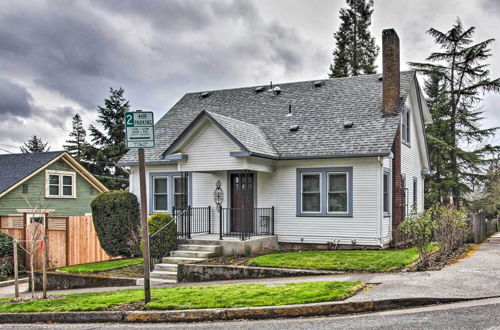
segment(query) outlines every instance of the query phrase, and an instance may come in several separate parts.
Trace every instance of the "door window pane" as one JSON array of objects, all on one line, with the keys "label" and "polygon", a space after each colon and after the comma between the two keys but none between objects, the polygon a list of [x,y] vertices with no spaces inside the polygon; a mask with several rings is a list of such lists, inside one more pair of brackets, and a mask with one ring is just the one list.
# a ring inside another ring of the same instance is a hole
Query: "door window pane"
[{"label": "door window pane", "polygon": [[347,188],[347,173],[330,173],[328,176],[329,181],[328,184],[328,212],[347,212],[348,207]]},{"label": "door window pane", "polygon": [[321,204],[320,181],[320,173],[315,173],[313,174],[304,174],[302,177],[302,208],[303,212],[321,212]]}]

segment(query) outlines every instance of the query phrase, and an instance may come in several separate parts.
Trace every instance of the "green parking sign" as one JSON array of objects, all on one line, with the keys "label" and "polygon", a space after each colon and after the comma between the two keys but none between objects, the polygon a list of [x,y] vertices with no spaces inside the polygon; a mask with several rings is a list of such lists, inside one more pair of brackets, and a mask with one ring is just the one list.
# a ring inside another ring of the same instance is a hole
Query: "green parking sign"
[{"label": "green parking sign", "polygon": [[151,148],[155,147],[154,132],[154,123],[153,112],[139,111],[134,112],[126,112],[125,115],[126,141],[127,148]]}]

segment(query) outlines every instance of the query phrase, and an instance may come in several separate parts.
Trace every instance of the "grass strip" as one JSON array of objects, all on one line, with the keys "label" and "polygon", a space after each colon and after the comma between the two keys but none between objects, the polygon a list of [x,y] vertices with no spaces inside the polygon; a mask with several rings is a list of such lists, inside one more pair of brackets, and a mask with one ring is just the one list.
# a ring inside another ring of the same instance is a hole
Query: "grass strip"
[{"label": "grass strip", "polygon": [[106,261],[91,263],[77,265],[65,267],[58,268],[57,271],[76,274],[78,273],[83,274],[88,274],[105,271],[127,267],[136,265],[144,263],[142,258],[134,258],[132,259],[123,259]]},{"label": "grass strip", "polygon": [[[212,286],[174,287],[152,289],[152,301],[147,305],[147,309],[162,310],[220,308],[266,306],[274,306],[332,301],[344,299],[355,294],[357,288],[363,282],[354,282],[323,281],[319,282],[312,282],[290,283],[280,285],[248,284]],[[94,311],[103,311],[123,305],[141,301],[143,297],[143,290],[120,290],[109,292],[81,293],[75,294],[61,295],[59,299],[30,301],[14,303],[6,303],[0,304],[0,313],[45,312]]]},{"label": "grass strip", "polygon": [[413,263],[418,257],[418,253],[416,248],[410,248],[401,250],[342,250],[312,251],[277,253],[259,256],[251,259],[248,263],[253,266],[305,269],[336,270],[341,271],[372,271],[379,272],[392,270],[404,267]]}]

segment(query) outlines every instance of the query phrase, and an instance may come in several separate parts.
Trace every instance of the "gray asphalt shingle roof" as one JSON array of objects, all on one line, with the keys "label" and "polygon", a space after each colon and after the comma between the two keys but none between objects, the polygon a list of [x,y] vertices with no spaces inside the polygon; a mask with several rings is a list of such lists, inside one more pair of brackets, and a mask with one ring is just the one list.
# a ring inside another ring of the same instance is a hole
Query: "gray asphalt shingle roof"
[{"label": "gray asphalt shingle roof", "polygon": [[[263,92],[257,93],[256,86],[251,87],[211,91],[207,97],[203,97],[201,92],[187,93],[155,124],[156,148],[146,149],[146,162],[161,162],[167,149],[202,111],[207,111],[228,130],[245,145],[270,155],[276,156],[281,159],[306,158],[341,157],[389,154],[400,119],[400,114],[387,116],[382,114],[382,87],[381,74],[321,80],[321,87],[316,87],[313,81],[278,84],[282,93],[275,95],[266,85]],[[401,76],[401,99],[406,99],[415,77],[415,71],[402,71]],[[137,163],[137,152],[133,150],[125,155],[120,161],[122,165]],[[344,128],[345,121],[353,121],[353,128]],[[299,129],[294,132],[290,131],[291,125],[299,125]],[[290,104],[293,115],[287,116]],[[261,142],[267,141],[268,145]]]},{"label": "gray asphalt shingle roof", "polygon": [[61,155],[65,151],[54,151],[52,152],[47,152],[24,154],[4,154],[0,155],[0,193],[4,192],[4,191],[37,170],[44,166],[51,161]]}]

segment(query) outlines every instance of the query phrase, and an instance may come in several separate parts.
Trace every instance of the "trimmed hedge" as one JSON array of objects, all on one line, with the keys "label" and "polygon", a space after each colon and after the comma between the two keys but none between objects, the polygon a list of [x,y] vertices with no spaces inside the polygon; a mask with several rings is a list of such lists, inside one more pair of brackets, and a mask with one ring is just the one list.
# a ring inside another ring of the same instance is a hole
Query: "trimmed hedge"
[{"label": "trimmed hedge", "polygon": [[[177,236],[176,223],[172,222],[173,218],[170,214],[162,213],[156,213],[158,214],[151,215],[148,219],[148,227],[150,235],[159,232],[150,239],[150,251],[151,257],[158,260],[167,255],[171,251],[176,248],[176,234]],[[168,227],[164,228],[162,227],[170,223]],[[161,229],[163,231],[158,232]]]},{"label": "trimmed hedge", "polygon": [[102,247],[110,256],[136,257],[141,255],[140,244],[140,219],[139,204],[136,196],[130,192],[122,191],[109,191],[97,195],[91,203],[92,214],[95,229]]}]

